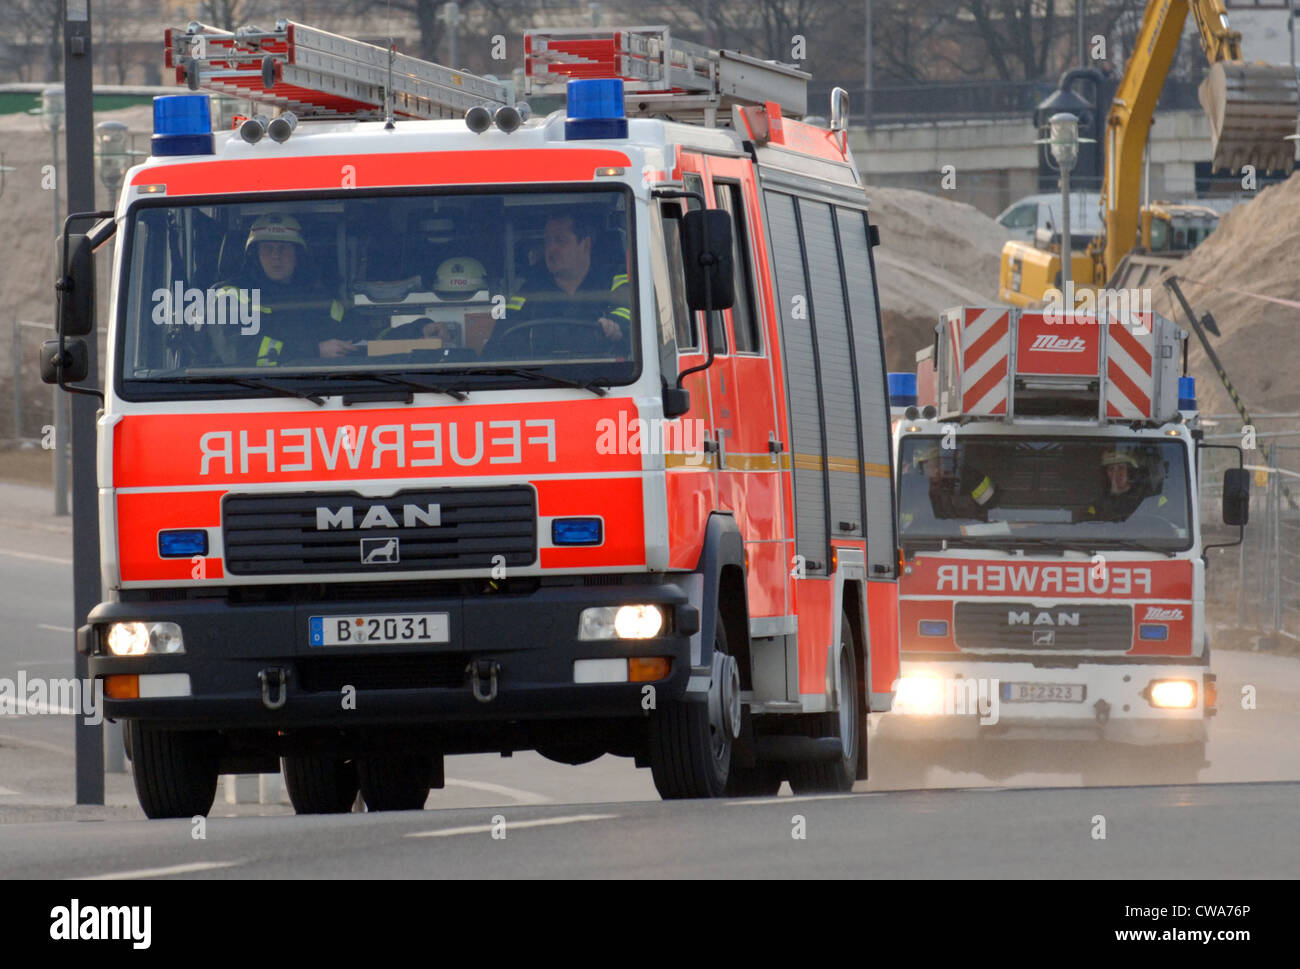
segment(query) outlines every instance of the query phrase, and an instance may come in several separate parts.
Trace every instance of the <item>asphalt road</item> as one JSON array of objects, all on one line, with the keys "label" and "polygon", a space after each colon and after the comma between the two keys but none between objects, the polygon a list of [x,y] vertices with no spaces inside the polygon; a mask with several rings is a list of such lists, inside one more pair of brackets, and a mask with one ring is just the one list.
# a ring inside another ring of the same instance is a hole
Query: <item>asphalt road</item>
[{"label": "asphalt road", "polygon": [[[0,717],[0,877],[139,873],[152,877],[397,877],[449,876],[664,877],[692,875],[930,877],[1295,877],[1300,846],[1294,836],[1300,817],[1300,661],[1261,653],[1218,652],[1221,715],[1211,724],[1210,761],[1197,786],[1080,789],[1077,773],[1020,773],[995,785],[977,774],[930,770],[925,791],[893,792],[900,784],[878,772],[850,796],[809,799],[788,797],[732,802],[659,802],[648,772],[612,756],[578,768],[553,764],[534,754],[449,758],[446,789],[433,792],[424,812],[295,818],[285,803],[234,803],[220,790],[204,839],[194,839],[189,822],[145,822],[127,774],[107,775],[105,807],[73,805],[72,717],[47,711]],[[0,677],[72,675],[70,531],[49,514],[52,501],[46,491],[0,484]],[[495,817],[504,817],[506,838],[492,837]],[[1246,687],[1255,689],[1253,710],[1239,702]],[[1095,837],[1098,815],[1106,820],[1106,838]],[[1211,850],[1186,852],[1189,837]]]}]

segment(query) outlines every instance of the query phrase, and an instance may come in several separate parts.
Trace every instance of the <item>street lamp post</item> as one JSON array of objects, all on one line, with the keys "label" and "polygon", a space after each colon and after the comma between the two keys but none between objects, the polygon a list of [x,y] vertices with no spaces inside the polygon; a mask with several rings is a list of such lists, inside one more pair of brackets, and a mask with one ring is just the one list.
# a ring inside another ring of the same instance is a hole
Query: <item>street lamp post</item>
[{"label": "street lamp post", "polygon": [[[54,432],[53,467],[54,489],[54,515],[68,516],[68,457],[66,448],[68,436],[68,412],[67,395],[56,385],[53,389]],[[57,240],[61,232],[61,208],[59,198],[59,136],[65,112],[65,100],[63,87],[49,87],[42,92],[40,114],[47,129],[51,134],[53,173],[53,239]],[[62,268],[58,263],[58,253],[56,244],[54,276],[58,277]]]},{"label": "street lamp post", "polygon": [[[1072,268],[1070,224],[1070,206],[1069,183],[1070,173],[1077,162],[1079,141],[1078,128],[1078,118],[1073,114],[1062,112],[1049,117],[1050,150],[1059,167],[1062,198],[1062,239],[1061,243],[1062,277],[1062,292],[1068,294]],[[1074,308],[1073,298],[1067,296],[1068,309],[1072,312]]]},{"label": "street lamp post", "polygon": [[449,62],[448,66],[454,69],[458,69],[458,32],[459,26],[466,18],[461,14],[459,4],[453,0],[444,4],[438,18],[443,20],[447,28],[449,44]]}]

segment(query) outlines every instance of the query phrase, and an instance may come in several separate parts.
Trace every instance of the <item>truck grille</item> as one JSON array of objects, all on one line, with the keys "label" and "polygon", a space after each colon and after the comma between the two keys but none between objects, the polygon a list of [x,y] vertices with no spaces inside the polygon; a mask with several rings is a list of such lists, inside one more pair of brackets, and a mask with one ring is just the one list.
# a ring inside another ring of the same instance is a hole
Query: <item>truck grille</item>
[{"label": "truck grille", "polygon": [[1026,603],[1004,602],[1000,603],[958,602],[955,607],[954,632],[956,645],[961,649],[1063,652],[1082,650],[1104,650],[1127,651],[1132,647],[1132,614],[1130,606],[1108,605],[1065,605],[1049,608],[1039,608]]},{"label": "truck grille", "polygon": [[323,493],[292,495],[229,495],[221,502],[226,572],[235,575],[309,574],[469,569],[532,565],[537,558],[535,494],[530,487],[458,488],[402,491],[388,498],[367,498],[355,493]]}]

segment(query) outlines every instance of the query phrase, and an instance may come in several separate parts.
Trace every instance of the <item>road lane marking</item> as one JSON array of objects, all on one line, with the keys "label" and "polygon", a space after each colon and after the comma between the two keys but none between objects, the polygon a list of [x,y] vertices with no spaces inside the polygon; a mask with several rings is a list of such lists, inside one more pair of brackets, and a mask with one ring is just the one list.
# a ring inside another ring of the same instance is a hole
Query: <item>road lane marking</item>
[{"label": "road lane marking", "polygon": [[[608,814],[586,814],[569,816],[506,822],[506,830],[559,825],[618,818],[618,815]],[[427,837],[445,837],[470,834],[491,833],[498,826],[491,824],[485,824],[420,832],[407,833],[404,837],[412,838]]]},{"label": "road lane marking", "polygon": [[17,551],[5,549],[0,549],[0,555],[50,563],[62,565],[72,565],[71,559]]},{"label": "road lane marking", "polygon": [[501,795],[512,799],[522,804],[540,804],[553,803],[554,799],[536,793],[488,782],[453,779],[448,778],[445,782],[446,786],[459,787]]},{"label": "road lane marking", "polygon": [[62,633],[72,633],[76,631],[71,627],[60,626],[42,623],[38,623],[36,628]]},{"label": "road lane marking", "polygon": [[162,867],[132,870],[88,876],[75,880],[119,880],[140,879],[160,877],[233,867],[244,864],[243,860],[223,862],[198,862]]},{"label": "road lane marking", "polygon": [[729,806],[784,804],[807,801],[823,801],[848,798],[878,796],[885,792],[865,792],[861,793],[851,793],[762,798],[750,798],[725,802]]},{"label": "road lane marking", "polygon": [[18,796],[21,792],[10,789],[0,786],[0,796]]}]

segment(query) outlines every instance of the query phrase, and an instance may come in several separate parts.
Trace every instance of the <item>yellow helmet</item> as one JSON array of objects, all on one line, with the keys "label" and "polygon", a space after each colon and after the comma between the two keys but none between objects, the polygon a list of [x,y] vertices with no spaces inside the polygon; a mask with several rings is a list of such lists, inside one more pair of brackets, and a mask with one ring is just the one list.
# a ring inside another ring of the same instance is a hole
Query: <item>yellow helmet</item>
[{"label": "yellow helmet", "polygon": [[255,220],[250,230],[245,247],[246,251],[258,242],[288,242],[306,248],[306,244],[301,232],[301,226],[294,216],[273,213],[261,216]]},{"label": "yellow helmet", "polygon": [[1139,468],[1139,463],[1136,457],[1130,451],[1117,448],[1106,450],[1103,454],[1101,463],[1103,467],[1118,464],[1124,464],[1134,469]]},{"label": "yellow helmet", "polygon": [[940,454],[940,449],[938,444],[932,443],[922,443],[915,450],[913,459],[915,463],[920,463],[939,458]]},{"label": "yellow helmet", "polygon": [[436,294],[445,299],[468,299],[486,287],[486,273],[483,266],[478,260],[471,258],[452,258],[443,261],[438,267],[433,288]]}]

